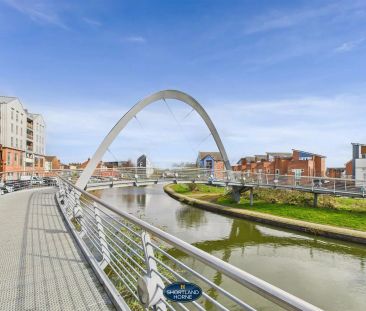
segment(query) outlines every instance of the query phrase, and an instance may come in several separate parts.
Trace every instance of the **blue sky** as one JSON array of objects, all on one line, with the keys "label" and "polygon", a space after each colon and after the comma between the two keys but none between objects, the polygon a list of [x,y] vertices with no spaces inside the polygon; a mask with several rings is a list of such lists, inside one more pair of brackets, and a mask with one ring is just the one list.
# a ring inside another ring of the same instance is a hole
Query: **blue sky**
[{"label": "blue sky", "polygon": [[[351,156],[351,142],[366,142],[365,120],[366,112],[366,1],[187,1],[92,1],[0,0],[0,94],[19,97],[23,104],[32,111],[43,113],[47,123],[47,154],[57,154],[64,162],[84,160],[94,152],[102,138],[124,113],[140,99],[153,92],[164,89],[177,89],[187,92],[200,101],[214,121],[222,137],[232,162],[245,155],[262,154],[266,151],[290,151],[293,147],[326,155],[328,166],[342,166]],[[165,165],[174,162],[195,160],[198,150],[215,150],[214,143],[203,123],[194,112],[185,118],[190,109],[180,102],[168,101],[169,105],[180,123],[176,122],[163,102],[157,102],[139,114],[138,121],[133,120],[110,148],[111,152],[105,155],[105,160],[133,158],[146,152],[156,165]]]}]

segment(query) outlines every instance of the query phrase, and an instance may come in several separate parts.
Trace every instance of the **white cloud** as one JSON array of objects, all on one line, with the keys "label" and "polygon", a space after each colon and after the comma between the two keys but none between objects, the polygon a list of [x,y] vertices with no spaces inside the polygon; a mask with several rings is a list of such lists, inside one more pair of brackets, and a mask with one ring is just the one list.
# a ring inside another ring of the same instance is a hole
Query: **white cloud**
[{"label": "white cloud", "polygon": [[[360,129],[364,127],[364,121],[361,116],[366,115],[366,94],[357,96],[345,94],[331,97],[302,97],[277,100],[248,102],[244,101],[228,102],[216,100],[202,103],[218,129],[231,161],[236,161],[243,155],[262,154],[267,151],[289,152],[294,148],[326,155],[328,166],[341,166],[351,157],[351,142],[366,142],[366,133]],[[132,120],[120,134],[112,145],[111,150],[119,159],[135,158],[142,153],[147,153],[155,164],[185,161],[194,161],[199,150],[217,150],[216,146],[206,126],[198,114],[194,112],[184,119],[191,108],[175,101],[167,101],[180,124],[174,120],[164,103],[156,103],[147,107],[137,115],[138,121]],[[104,137],[128,109],[130,105],[119,106],[106,102],[91,106],[86,110],[67,110],[61,108],[43,108],[47,126],[49,151],[60,155],[66,161],[81,161],[91,156]],[[106,159],[114,159],[107,152]],[[83,107],[75,102],[72,107]]]},{"label": "white cloud", "polygon": [[338,53],[342,53],[351,51],[360,46],[365,40],[365,38],[362,38],[362,39],[351,41],[345,42],[343,43],[339,46],[334,49],[335,52]]},{"label": "white cloud", "polygon": [[61,20],[53,3],[41,0],[34,0],[30,1],[26,0],[1,0],[14,9],[23,14],[27,16],[32,20],[36,22],[41,23],[51,24],[59,27],[65,29],[69,29]]},{"label": "white cloud", "polygon": [[86,23],[94,27],[98,27],[102,26],[102,23],[100,21],[93,19],[85,17],[83,17],[82,20]]},{"label": "white cloud", "polygon": [[126,42],[135,43],[139,44],[147,42],[145,41],[147,40],[143,37],[141,36],[128,36],[123,38],[122,37],[122,41]]},{"label": "white cloud", "polygon": [[337,1],[330,4],[320,6],[316,8],[312,7],[310,8],[304,7],[300,10],[293,10],[273,11],[255,18],[247,23],[245,27],[245,34],[251,34],[287,28],[307,23],[317,18],[321,18],[330,17],[326,20],[331,21],[341,18],[348,14],[352,16],[348,16],[349,19],[353,16],[358,17],[361,17],[365,14],[360,14],[360,10],[366,9],[364,1],[349,1],[347,2]]}]

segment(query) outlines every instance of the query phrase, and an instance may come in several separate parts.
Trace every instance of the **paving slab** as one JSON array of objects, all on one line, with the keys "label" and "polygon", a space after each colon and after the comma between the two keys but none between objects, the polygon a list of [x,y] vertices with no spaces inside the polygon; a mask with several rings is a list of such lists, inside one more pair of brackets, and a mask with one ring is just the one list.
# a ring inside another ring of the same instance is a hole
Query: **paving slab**
[{"label": "paving slab", "polygon": [[50,188],[27,190],[7,194],[0,197],[0,310],[115,310],[114,306],[77,245],[63,220],[54,198],[56,189]]}]

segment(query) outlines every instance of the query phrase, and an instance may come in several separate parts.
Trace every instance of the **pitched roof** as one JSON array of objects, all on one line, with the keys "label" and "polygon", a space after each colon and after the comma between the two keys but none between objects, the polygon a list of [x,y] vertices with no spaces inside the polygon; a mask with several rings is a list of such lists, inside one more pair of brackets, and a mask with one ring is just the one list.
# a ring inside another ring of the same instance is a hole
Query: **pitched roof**
[{"label": "pitched roof", "polygon": [[247,157],[243,157],[238,160],[237,164],[241,164],[242,161],[245,160],[248,162],[250,162],[255,161],[255,157],[253,156],[245,156]]},{"label": "pitched roof", "polygon": [[265,160],[267,159],[267,155],[255,155],[255,159],[256,161]]},{"label": "pitched roof", "polygon": [[210,156],[216,161],[223,161],[222,157],[220,152],[199,152],[198,157],[201,160],[208,156]]}]

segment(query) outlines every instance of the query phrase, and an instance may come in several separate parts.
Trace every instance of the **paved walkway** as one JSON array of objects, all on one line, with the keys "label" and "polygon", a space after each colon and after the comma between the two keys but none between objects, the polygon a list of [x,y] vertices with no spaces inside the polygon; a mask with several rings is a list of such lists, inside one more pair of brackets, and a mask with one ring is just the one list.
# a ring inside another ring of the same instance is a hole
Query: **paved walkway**
[{"label": "paved walkway", "polygon": [[54,199],[55,189],[49,189],[26,190],[0,196],[0,310],[114,310],[113,305],[80,251],[64,223]]}]

